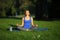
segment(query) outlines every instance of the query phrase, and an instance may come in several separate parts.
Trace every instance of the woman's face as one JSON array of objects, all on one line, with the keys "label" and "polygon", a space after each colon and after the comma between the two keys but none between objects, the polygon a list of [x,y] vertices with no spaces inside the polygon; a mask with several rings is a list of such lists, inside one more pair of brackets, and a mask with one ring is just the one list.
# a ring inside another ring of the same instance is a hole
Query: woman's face
[{"label": "woman's face", "polygon": [[27,15],[28,15],[29,17],[30,13],[27,9],[26,14]]}]

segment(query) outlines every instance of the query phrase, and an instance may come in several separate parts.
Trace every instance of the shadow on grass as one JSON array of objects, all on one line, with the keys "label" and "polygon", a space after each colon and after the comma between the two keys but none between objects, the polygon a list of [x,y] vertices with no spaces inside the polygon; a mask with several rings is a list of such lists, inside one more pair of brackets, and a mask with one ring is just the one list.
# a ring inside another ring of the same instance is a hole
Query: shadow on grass
[{"label": "shadow on grass", "polygon": [[9,24],[9,26],[11,26],[8,28],[6,29],[9,30],[9,28],[12,27],[14,29],[12,30],[17,30],[17,26],[13,24]]}]

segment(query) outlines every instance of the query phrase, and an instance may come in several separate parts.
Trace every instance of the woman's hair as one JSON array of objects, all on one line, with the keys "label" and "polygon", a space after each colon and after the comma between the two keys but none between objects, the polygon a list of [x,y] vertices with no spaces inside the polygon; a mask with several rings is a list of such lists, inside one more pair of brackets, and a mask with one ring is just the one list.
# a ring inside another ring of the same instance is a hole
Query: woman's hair
[{"label": "woman's hair", "polygon": [[[25,10],[24,12],[26,17],[26,11],[29,11],[30,14],[30,11],[29,10]],[[30,15],[29,14],[29,16],[30,16]]]}]

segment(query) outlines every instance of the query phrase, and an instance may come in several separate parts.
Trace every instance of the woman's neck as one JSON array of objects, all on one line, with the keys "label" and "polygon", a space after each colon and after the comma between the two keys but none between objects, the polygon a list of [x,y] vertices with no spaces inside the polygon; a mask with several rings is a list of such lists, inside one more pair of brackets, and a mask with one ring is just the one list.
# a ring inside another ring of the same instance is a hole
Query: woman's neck
[{"label": "woman's neck", "polygon": [[25,17],[30,17],[28,15]]},{"label": "woman's neck", "polygon": [[30,20],[30,16],[26,16],[25,18],[26,20]]}]

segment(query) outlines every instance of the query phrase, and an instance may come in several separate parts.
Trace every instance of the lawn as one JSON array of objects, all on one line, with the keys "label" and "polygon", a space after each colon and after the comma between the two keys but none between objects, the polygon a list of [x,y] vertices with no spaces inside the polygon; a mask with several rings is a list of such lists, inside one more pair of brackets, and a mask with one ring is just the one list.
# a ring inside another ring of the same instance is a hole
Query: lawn
[{"label": "lawn", "polygon": [[27,31],[29,32],[25,31],[20,31],[16,32],[18,31],[13,31],[11,32],[7,30],[6,29],[10,27],[10,24],[13,24],[14,25],[18,23],[21,24],[21,19],[8,18],[0,18],[0,40],[60,40],[60,21],[55,20],[53,21],[38,21],[34,20],[34,23],[38,24],[40,28],[48,28],[50,30],[40,31]]}]

